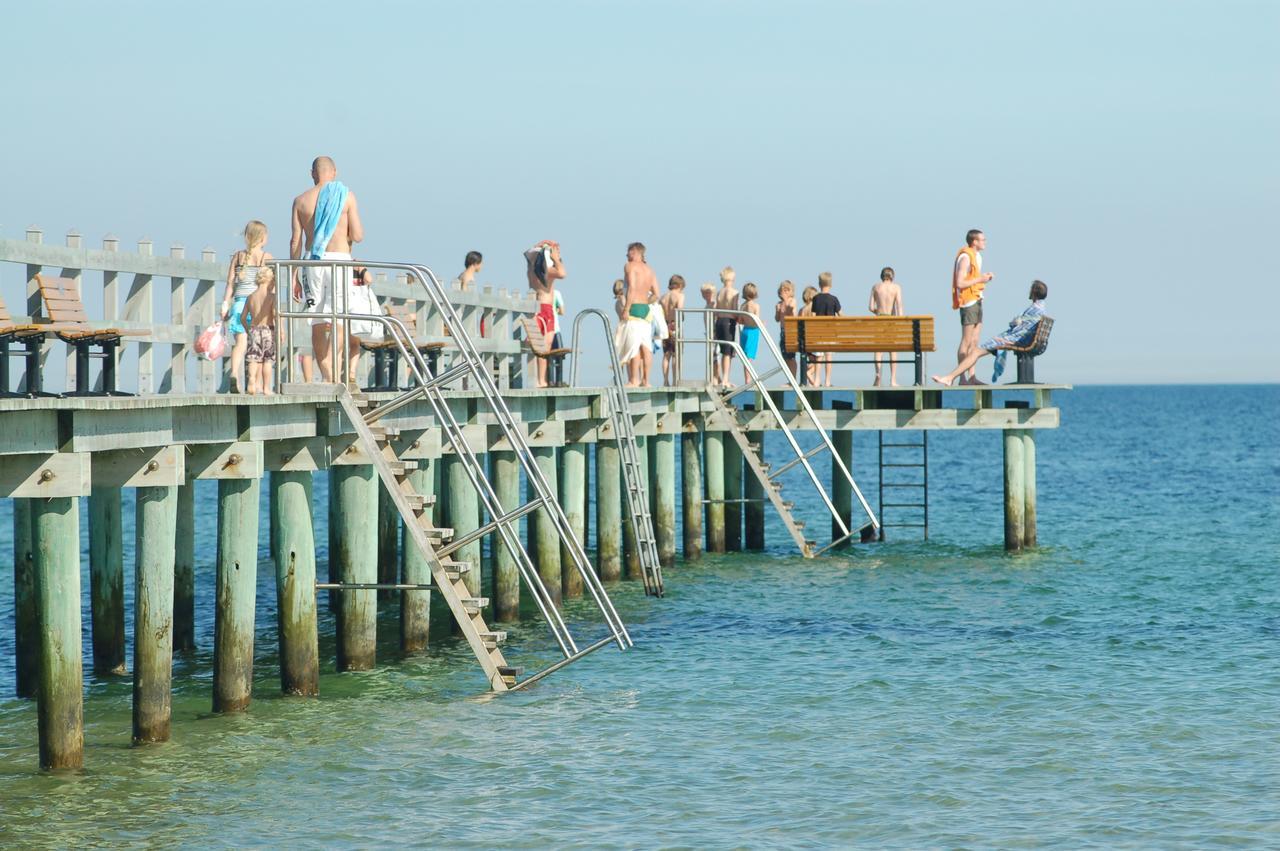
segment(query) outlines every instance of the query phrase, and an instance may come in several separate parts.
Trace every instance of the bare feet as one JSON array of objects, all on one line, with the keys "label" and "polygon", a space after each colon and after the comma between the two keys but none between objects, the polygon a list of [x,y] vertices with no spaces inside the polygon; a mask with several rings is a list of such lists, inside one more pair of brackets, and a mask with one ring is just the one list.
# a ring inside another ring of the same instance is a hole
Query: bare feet
[{"label": "bare feet", "polygon": [[952,379],[948,377],[935,375],[931,378],[936,383],[946,387],[952,386]]}]

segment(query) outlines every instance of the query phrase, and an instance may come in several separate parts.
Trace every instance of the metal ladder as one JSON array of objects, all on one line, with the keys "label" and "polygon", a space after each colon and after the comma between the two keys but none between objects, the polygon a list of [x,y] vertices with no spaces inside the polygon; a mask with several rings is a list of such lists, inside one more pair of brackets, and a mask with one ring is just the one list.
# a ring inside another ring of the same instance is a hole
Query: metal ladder
[{"label": "metal ladder", "polygon": [[[707,391],[720,420],[741,450],[744,460],[763,486],[764,492],[805,558],[817,557],[870,527],[879,530],[880,523],[833,444],[772,338],[765,333],[760,334],[761,346],[770,352],[777,366],[762,374],[757,372],[753,363],[745,357],[737,341],[713,341],[708,327],[707,340],[677,340],[697,344],[732,346],[747,374],[747,383],[726,390],[712,385],[709,373]],[[794,500],[783,500],[781,476],[797,466],[804,470],[811,485],[832,518],[833,526],[839,533],[828,545],[820,547],[804,533],[805,522],[793,516]],[[793,457],[775,469],[761,457],[761,446],[751,442],[739,419],[733,398],[742,392],[753,392],[762,403],[758,412],[767,416],[769,429],[781,432]],[[845,478],[868,520],[858,527],[847,524],[833,503],[830,495],[809,461],[824,452],[829,453],[833,471]],[[786,377],[786,388],[794,393],[798,412],[820,437],[819,445],[804,451],[764,382],[780,374]],[[706,313],[709,326],[711,314],[733,314],[740,318],[751,316],[743,311],[688,309],[680,313]]]},{"label": "metal ladder", "polygon": [[[650,510],[646,484],[640,474],[638,448],[628,394],[615,356],[609,359],[613,381],[608,390],[610,420],[619,449],[628,513],[628,521],[631,525],[646,595],[661,597],[664,593],[662,574]],[[613,345],[608,318],[601,310],[586,309],[579,312],[574,321],[571,347],[575,354],[571,365],[570,386],[578,386],[579,330],[582,319],[589,315],[598,317],[602,324],[608,347]]]},{"label": "metal ladder", "polygon": [[[458,351],[449,369],[433,377],[405,325],[396,318],[331,311],[330,320],[370,320],[382,323],[405,359],[418,386],[378,405],[367,397],[357,400],[341,385],[337,399],[406,525],[406,532],[423,555],[432,574],[432,584],[451,611],[495,692],[521,689],[611,642],[626,650],[633,643],[532,454],[522,429],[511,413],[438,278],[430,269],[422,265],[360,261],[360,266],[406,272],[410,283],[421,282],[434,308],[439,311]],[[565,658],[526,679],[519,679],[520,669],[508,665],[498,645],[506,633],[489,629],[481,613],[488,600],[471,596],[463,578],[470,566],[447,557],[490,534],[496,534],[509,552]],[[408,475],[417,462],[399,459],[391,442],[397,429],[376,425],[380,419],[410,403],[425,399],[478,495],[489,522],[460,537],[433,527],[426,499],[416,492]],[[520,540],[519,519],[540,509],[549,518],[605,620],[610,635],[580,649]],[[481,462],[468,445],[461,426],[447,404],[445,387],[458,380],[466,380],[479,390],[528,478],[534,498],[522,505],[508,508],[500,503]],[[279,281],[281,268],[335,265],[329,261],[274,261]],[[314,314],[280,311],[281,319],[314,318]],[[424,587],[398,584],[387,588],[414,590]],[[346,375],[345,364],[337,364],[338,374]]]},{"label": "metal ladder", "polygon": [[[924,540],[928,540],[928,431],[920,431],[921,442],[885,442],[884,431],[878,431],[879,501],[881,524],[878,540],[885,540],[884,531],[886,527],[923,529]],[[922,474],[919,481],[891,480],[886,480],[886,469],[920,469]],[[887,518],[886,509],[897,509],[922,511],[922,515],[912,515],[911,519],[920,522],[890,522]],[[885,502],[886,488],[892,493],[897,492],[916,493],[920,494],[918,502],[907,502],[907,496],[892,497],[895,501]],[[919,449],[919,454],[907,453],[905,457],[912,460],[903,460],[903,453],[889,452],[890,460],[886,460],[886,450],[901,450]]]}]

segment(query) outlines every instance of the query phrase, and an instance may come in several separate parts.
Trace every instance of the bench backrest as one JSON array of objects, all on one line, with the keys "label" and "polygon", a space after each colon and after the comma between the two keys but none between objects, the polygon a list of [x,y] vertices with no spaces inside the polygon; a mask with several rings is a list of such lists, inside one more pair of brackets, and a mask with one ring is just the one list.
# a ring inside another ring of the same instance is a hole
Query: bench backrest
[{"label": "bench backrest", "polygon": [[814,352],[930,352],[936,350],[934,334],[934,316],[879,316],[833,317],[793,316],[784,318],[785,351],[792,354],[798,351],[803,323],[804,350]]},{"label": "bench backrest", "polygon": [[70,278],[53,277],[37,274],[36,278],[46,314],[51,321],[61,324],[83,324],[89,321],[75,280]]},{"label": "bench backrest", "polygon": [[530,316],[522,316],[520,321],[525,333],[526,341],[532,350],[537,353],[545,353],[550,351],[552,339],[541,331],[535,318]]}]

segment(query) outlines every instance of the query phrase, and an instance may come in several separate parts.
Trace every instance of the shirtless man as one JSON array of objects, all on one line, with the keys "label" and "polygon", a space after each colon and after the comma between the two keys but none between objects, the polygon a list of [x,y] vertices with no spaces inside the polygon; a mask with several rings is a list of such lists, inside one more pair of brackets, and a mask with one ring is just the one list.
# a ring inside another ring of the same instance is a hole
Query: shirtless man
[{"label": "shirtless man", "polygon": [[627,248],[627,261],[624,267],[624,280],[626,285],[624,311],[624,322],[627,326],[643,324],[648,329],[647,342],[639,345],[639,349],[627,360],[629,386],[650,386],[649,373],[652,362],[652,317],[650,305],[658,300],[660,294],[656,276],[645,260],[645,246],[639,242],[633,242]]},{"label": "shirtless man", "polygon": [[[555,329],[554,301],[555,297],[555,281],[564,279],[567,275],[558,243],[544,242],[525,253],[529,286],[534,291],[538,305],[536,321],[544,339],[550,342]],[[537,387],[547,388],[548,359],[544,357],[535,358],[537,373]]]},{"label": "shirtless man", "polygon": [[[965,362],[966,358],[977,350],[981,332],[983,291],[987,283],[994,279],[994,275],[982,272],[982,252],[986,244],[985,235],[981,230],[973,229],[966,234],[966,246],[958,252],[953,269],[953,309],[959,310],[962,329],[962,337],[957,353],[957,363]],[[960,379],[960,384],[979,384],[973,369],[969,368]]]},{"label": "shirtless man", "polygon": [[[317,204],[326,185],[337,181],[336,166],[331,158],[321,155],[312,162],[311,176],[315,186],[293,199],[291,215],[292,225],[289,257],[297,259],[312,255],[315,238],[315,216]],[[351,246],[363,240],[364,236],[355,194],[348,191],[332,234],[322,248],[322,259],[351,261]],[[333,381],[333,370],[330,323],[318,317],[311,321],[313,350],[325,382]],[[313,304],[309,304],[303,309],[320,314],[329,312],[330,300],[335,296],[331,270],[317,268],[303,270],[311,276]],[[358,340],[352,335],[345,334],[343,324],[339,321],[336,333],[348,345],[351,356],[349,380],[353,380],[359,352]],[[300,358],[305,381],[311,383],[313,376],[312,359],[305,355]],[[295,279],[293,290],[295,300],[303,300],[301,284]],[[351,272],[340,267],[338,273],[342,282]]]},{"label": "shirtless man", "polygon": [[663,355],[663,374],[664,386],[673,386],[677,379],[675,372],[675,358],[678,317],[677,311],[684,309],[684,292],[686,284],[685,279],[679,275],[673,275],[669,281],[669,290],[659,301],[668,325],[668,337],[662,341]]},{"label": "shirtless man", "polygon": [[[885,267],[880,274],[881,281],[872,287],[868,307],[873,316],[904,316],[901,288],[895,281],[895,271],[890,267]],[[875,378],[873,386],[880,386],[882,382],[882,365],[883,353],[878,352],[874,354],[875,368]],[[899,386],[896,379],[897,359],[896,354],[890,353],[890,382],[893,387]]]}]

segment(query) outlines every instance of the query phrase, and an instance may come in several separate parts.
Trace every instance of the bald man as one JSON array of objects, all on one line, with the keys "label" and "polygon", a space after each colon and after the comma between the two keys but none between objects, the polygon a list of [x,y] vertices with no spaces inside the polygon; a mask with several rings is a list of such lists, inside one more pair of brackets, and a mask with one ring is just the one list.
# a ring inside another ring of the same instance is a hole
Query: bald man
[{"label": "bald man", "polygon": [[[363,241],[364,235],[355,194],[337,182],[337,170],[334,161],[325,155],[313,160],[311,175],[314,186],[295,198],[292,205],[291,258],[315,257],[340,261],[351,261],[351,245]],[[306,270],[312,283],[311,303],[306,304],[305,310],[317,313],[317,318],[311,320],[313,350],[325,382],[333,381],[333,350],[330,337],[330,323],[321,317],[330,312],[335,290],[330,269],[315,268]],[[335,191],[346,194],[331,232],[316,233],[316,211],[323,192],[327,196]],[[336,333],[348,346],[351,353],[348,381],[354,380],[360,350],[358,338],[344,332],[344,325],[339,321]],[[313,376],[311,358],[304,355],[301,359],[305,382],[309,383]],[[350,270],[338,269],[340,281],[345,286],[350,282]],[[295,280],[294,299],[302,300],[301,286]]]}]

